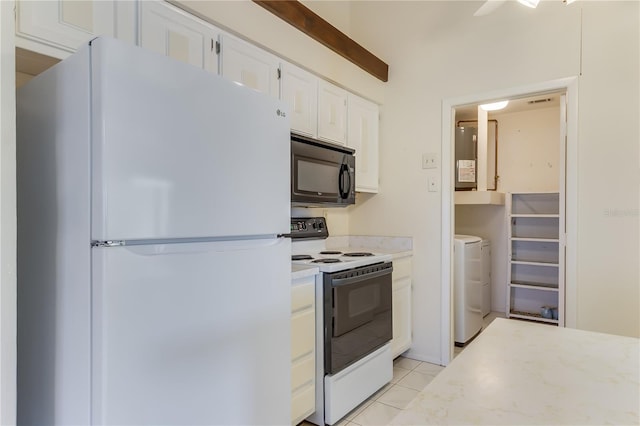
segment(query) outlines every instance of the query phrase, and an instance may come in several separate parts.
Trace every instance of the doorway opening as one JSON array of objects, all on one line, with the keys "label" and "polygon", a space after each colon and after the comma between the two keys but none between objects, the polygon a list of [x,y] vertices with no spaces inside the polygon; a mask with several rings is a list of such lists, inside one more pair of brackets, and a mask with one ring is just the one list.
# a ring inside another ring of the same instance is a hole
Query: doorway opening
[{"label": "doorway opening", "polygon": [[[461,320],[455,309],[453,240],[456,233],[469,235],[478,234],[491,242],[492,260],[492,291],[490,305],[495,312],[506,313],[508,304],[508,283],[510,279],[510,266],[507,261],[511,254],[505,198],[509,192],[557,192],[563,206],[562,221],[568,225],[557,238],[559,247],[566,247],[566,256],[561,250],[563,283],[560,300],[564,309],[562,325],[575,326],[575,244],[577,136],[577,78],[569,78],[522,87],[446,100],[443,103],[442,162],[442,254],[441,280],[442,296],[441,359],[444,366],[454,357],[454,348],[455,322]],[[455,143],[456,130],[462,124],[476,129],[484,139],[479,138],[475,165],[467,159],[456,161]],[[501,112],[479,113],[478,105],[499,100],[509,100],[512,107]],[[546,130],[534,121],[549,120],[549,114],[553,115],[555,122]],[[534,123],[525,121],[514,125],[515,120],[521,120],[526,110],[531,110]],[[525,141],[527,137],[541,139],[540,146]],[[469,182],[475,179],[475,184],[460,185],[460,178]],[[532,135],[538,130],[548,133]],[[454,191],[458,185],[463,187],[461,191]],[[544,104],[548,108],[535,108]],[[555,157],[550,152],[555,149]]]}]

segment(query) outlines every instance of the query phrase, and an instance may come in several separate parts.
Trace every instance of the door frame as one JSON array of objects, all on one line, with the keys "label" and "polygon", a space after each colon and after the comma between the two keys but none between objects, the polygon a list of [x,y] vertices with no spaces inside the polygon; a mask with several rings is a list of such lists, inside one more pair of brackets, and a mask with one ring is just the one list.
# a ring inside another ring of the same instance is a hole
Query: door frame
[{"label": "door frame", "polygon": [[566,227],[565,296],[565,327],[575,328],[577,319],[576,301],[577,259],[577,232],[578,178],[577,171],[578,149],[578,76],[564,78],[516,87],[444,99],[442,103],[442,118],[441,205],[441,350],[440,358],[442,365],[448,365],[453,356],[453,251],[454,219],[454,170],[453,166],[455,134],[455,109],[462,106],[487,103],[507,98],[511,99],[532,96],[545,93],[565,91],[567,100],[566,111],[566,129],[565,186],[564,190],[566,203],[565,218]]},{"label": "door frame", "polygon": [[0,1],[0,133],[2,142],[0,146],[0,346],[0,424],[16,424],[16,370],[17,354],[16,333],[17,322],[16,239],[16,168],[15,151],[16,147],[15,52],[15,17],[14,12],[15,2],[11,0]]}]

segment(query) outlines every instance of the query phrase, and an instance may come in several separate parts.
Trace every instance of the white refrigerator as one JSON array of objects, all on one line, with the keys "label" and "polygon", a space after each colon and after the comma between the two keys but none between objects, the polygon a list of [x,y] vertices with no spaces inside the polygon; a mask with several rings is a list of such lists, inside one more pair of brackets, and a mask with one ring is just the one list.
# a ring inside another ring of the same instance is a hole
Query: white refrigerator
[{"label": "white refrigerator", "polygon": [[140,425],[289,424],[290,418],[290,240],[280,236],[289,232],[290,201],[289,124],[283,103],[199,69],[112,39],[98,38],[17,91],[18,270],[18,423],[57,425]]}]

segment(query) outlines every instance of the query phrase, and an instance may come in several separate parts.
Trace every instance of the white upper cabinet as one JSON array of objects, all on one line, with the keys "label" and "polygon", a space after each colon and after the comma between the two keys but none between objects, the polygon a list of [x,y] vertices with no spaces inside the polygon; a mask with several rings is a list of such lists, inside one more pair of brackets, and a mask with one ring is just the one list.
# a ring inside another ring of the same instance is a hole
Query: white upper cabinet
[{"label": "white upper cabinet", "polygon": [[378,192],[378,183],[379,157],[378,152],[379,148],[378,137],[379,111],[378,105],[355,95],[349,93],[348,98],[348,132],[347,145],[355,150],[356,166],[356,190],[362,192],[370,192],[374,193]]},{"label": "white upper cabinet", "polygon": [[345,145],[347,136],[347,100],[348,92],[324,80],[319,80],[318,91],[318,138],[331,142]]},{"label": "white upper cabinet", "polygon": [[221,34],[221,45],[220,74],[226,78],[261,92],[266,93],[275,98],[279,98],[279,66],[280,62],[279,58],[267,52],[228,34]]},{"label": "white upper cabinet", "polygon": [[312,137],[317,136],[318,77],[300,68],[288,63],[282,63],[281,90],[281,99],[285,101],[289,106],[289,112],[292,132]]},{"label": "white upper cabinet", "polygon": [[16,46],[32,51],[63,60],[82,45],[98,35],[105,35],[128,41],[135,44],[137,38],[135,17],[136,1],[110,1],[106,0],[94,1],[59,0],[37,1],[22,1],[16,1]]},{"label": "white upper cabinet", "polygon": [[220,32],[217,28],[165,2],[155,1],[141,1],[140,6],[140,45],[145,48],[212,72],[218,74],[218,64],[217,45]]}]

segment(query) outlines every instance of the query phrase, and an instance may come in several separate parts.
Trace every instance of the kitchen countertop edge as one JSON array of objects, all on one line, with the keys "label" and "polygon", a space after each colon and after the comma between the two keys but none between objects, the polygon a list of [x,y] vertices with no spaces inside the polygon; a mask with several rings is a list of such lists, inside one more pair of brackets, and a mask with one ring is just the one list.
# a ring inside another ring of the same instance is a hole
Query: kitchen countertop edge
[{"label": "kitchen countertop edge", "polygon": [[319,273],[319,268],[316,266],[303,265],[295,264],[291,264],[291,280],[294,280],[307,277],[309,276],[313,276]]}]

